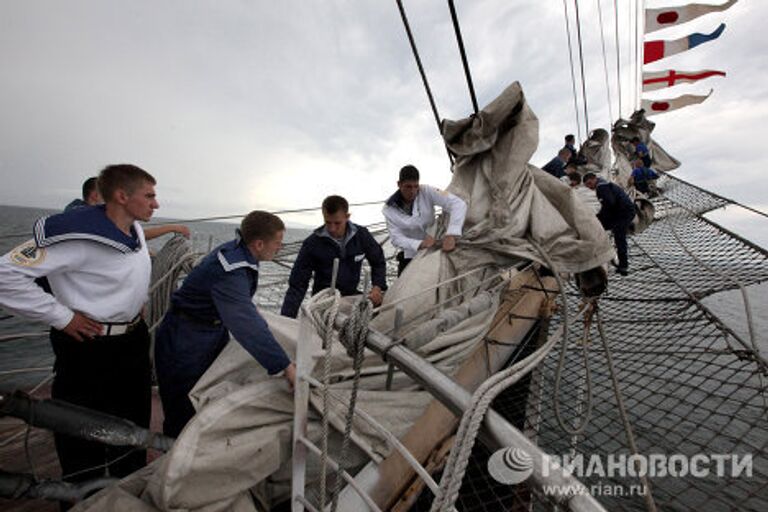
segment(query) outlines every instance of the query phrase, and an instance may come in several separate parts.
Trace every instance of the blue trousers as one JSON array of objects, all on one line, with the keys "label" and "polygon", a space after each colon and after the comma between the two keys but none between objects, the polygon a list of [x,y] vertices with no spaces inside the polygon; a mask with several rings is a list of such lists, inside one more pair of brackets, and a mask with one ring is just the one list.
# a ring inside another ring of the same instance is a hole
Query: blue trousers
[{"label": "blue trousers", "polygon": [[170,311],[165,317],[157,330],[155,340],[155,364],[164,415],[163,431],[165,435],[177,438],[186,424],[195,414],[195,410],[187,395],[221,352],[229,339],[229,332],[221,325],[212,325],[190,319]]}]

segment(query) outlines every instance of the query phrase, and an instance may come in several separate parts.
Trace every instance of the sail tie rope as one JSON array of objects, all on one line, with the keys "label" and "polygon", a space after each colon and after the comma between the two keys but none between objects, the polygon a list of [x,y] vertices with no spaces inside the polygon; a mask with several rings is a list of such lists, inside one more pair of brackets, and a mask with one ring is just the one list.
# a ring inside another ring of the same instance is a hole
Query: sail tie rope
[{"label": "sail tie rope", "polygon": [[331,369],[331,352],[333,337],[333,326],[339,309],[340,293],[337,289],[328,288],[319,292],[310,298],[308,302],[308,310],[310,314],[310,318],[316,330],[322,341],[325,352],[324,357],[323,375],[321,392],[323,408],[322,413],[321,464],[320,471],[320,510],[324,510],[326,501],[328,448],[329,422],[328,407],[328,392]]},{"label": "sail tie rope", "polygon": [[[374,305],[368,300],[369,280],[365,279],[366,285],[363,293],[354,304],[351,312],[339,332],[339,340],[353,360],[354,378],[345,418],[345,424],[340,453],[338,458],[331,498],[331,510],[335,511],[338,506],[338,498],[343,480],[341,475],[346,461],[352,429],[365,346]],[[310,298],[308,305],[311,320],[323,342],[325,351],[324,358],[322,396],[323,409],[322,414],[321,470],[320,481],[320,511],[325,509],[328,484],[327,480],[328,440],[330,432],[329,423],[329,410],[331,363],[335,321],[339,311],[340,293],[337,289],[327,288]]]},{"label": "sail tie rope", "polygon": [[[639,455],[639,451],[635,439],[632,427],[628,417],[619,384],[607,338],[604,331],[602,321],[597,307],[597,303],[594,304],[594,315],[596,319],[597,327],[603,346],[605,352],[607,365],[610,375],[619,412],[626,435],[628,444],[633,455]],[[657,508],[651,492],[650,480],[646,474],[639,471],[639,465],[637,468],[640,478],[645,487],[643,495],[648,512],[656,512]],[[637,465],[640,461],[634,460]]]},{"label": "sail tie rope", "polygon": [[[563,305],[563,321],[564,331],[558,363],[555,375],[555,382],[553,394],[553,403],[556,420],[563,431],[573,436],[582,433],[588,424],[591,416],[593,401],[590,367],[588,353],[588,345],[586,335],[582,345],[582,350],[585,369],[586,399],[586,409],[582,422],[574,428],[570,428],[563,419],[560,409],[560,387],[567,349],[569,329],[569,323],[567,303],[565,295],[565,285],[556,266],[544,249],[536,242],[529,237],[529,241],[537,251],[547,266],[553,273],[558,283],[559,291]],[[588,313],[592,300],[585,300],[582,310],[577,314]]]},{"label": "sail tie rope", "polygon": [[372,316],[373,304],[368,298],[370,281],[366,275],[364,292],[354,303],[351,313],[339,332],[339,341],[347,348],[347,353],[353,360],[353,367],[354,375],[352,388],[345,419],[345,427],[332,496],[331,512],[336,512],[338,505],[338,498],[342,482],[341,474],[345,465],[354,416],[366,341],[368,336],[370,320]]}]

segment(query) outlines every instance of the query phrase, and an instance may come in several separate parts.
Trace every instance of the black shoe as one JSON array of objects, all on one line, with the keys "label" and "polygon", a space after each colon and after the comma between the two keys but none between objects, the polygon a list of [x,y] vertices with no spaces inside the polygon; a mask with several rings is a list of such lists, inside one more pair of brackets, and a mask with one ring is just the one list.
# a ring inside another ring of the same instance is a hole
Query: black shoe
[{"label": "black shoe", "polygon": [[618,267],[617,265],[617,273],[618,273],[623,276],[627,276],[629,273],[629,272],[627,267]]}]

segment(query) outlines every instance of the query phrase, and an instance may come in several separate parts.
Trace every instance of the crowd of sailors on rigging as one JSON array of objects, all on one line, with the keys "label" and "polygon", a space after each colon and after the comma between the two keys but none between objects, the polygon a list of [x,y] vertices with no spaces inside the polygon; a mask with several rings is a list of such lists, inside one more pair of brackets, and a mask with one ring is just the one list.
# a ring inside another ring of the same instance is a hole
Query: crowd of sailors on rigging
[{"label": "crowd of sailors on rigging", "polygon": [[586,157],[575,148],[575,136],[569,133],[565,138],[564,146],[558,151],[557,155],[540,169],[545,172],[567,183],[579,197],[589,203],[592,198],[597,198],[596,214],[603,227],[611,232],[616,246],[618,261],[612,262],[620,275],[627,275],[629,270],[627,236],[638,209],[632,197],[651,198],[659,193],[655,183],[659,177],[658,173],[651,168],[652,160],[648,146],[637,136],[633,137],[625,145],[625,156],[633,168],[627,182],[627,190],[597,174],[587,167],[580,172],[579,168],[589,163]]}]

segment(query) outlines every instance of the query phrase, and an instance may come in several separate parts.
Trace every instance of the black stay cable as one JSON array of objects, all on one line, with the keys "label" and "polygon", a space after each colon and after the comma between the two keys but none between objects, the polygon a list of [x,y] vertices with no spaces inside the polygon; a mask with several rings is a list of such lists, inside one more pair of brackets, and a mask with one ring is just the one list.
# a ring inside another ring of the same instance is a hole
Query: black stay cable
[{"label": "black stay cable", "polygon": [[584,113],[586,132],[586,137],[589,138],[590,132],[589,126],[588,111],[586,89],[586,80],[584,68],[583,46],[582,42],[581,29],[578,0],[574,0],[576,18],[577,34],[582,83],[582,89],[584,108]]},{"label": "black stay cable", "polygon": [[[404,8],[402,4],[402,0],[396,0],[401,17],[420,75],[438,128],[438,132],[442,134],[440,119],[434,98],[425,73],[414,39]],[[449,159],[452,165],[453,163],[453,158],[449,150],[448,152]]]},{"label": "black stay cable", "polygon": [[618,25],[618,0],[614,0],[614,42],[616,49],[616,67],[619,109],[618,118],[622,118],[622,102],[621,79],[621,70],[620,47],[620,43]]},{"label": "black stay cable", "polygon": [[563,0],[564,14],[565,19],[566,35],[568,46],[570,68],[572,84],[572,90],[578,139],[579,146],[582,143],[581,128],[578,105],[578,100],[576,88],[576,82],[574,66],[574,60],[572,47],[570,27],[567,4],[567,0]]},{"label": "black stay cable", "polygon": [[462,61],[474,111],[475,115],[479,112],[479,108],[474,89],[468,62],[464,46],[460,28],[453,0],[448,0],[448,4],[450,9],[452,19]]}]

